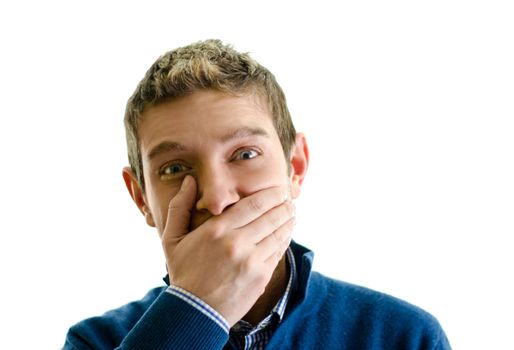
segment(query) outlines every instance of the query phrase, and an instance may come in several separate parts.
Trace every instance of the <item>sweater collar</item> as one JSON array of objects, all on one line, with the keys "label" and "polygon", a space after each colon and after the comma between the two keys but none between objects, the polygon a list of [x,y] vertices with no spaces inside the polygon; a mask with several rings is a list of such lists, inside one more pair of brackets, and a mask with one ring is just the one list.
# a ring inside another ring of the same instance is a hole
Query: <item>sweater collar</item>
[{"label": "sweater collar", "polygon": [[296,264],[297,268],[297,276],[298,276],[296,285],[293,290],[290,302],[290,305],[288,305],[288,312],[292,311],[298,304],[301,304],[306,297],[307,292],[311,274],[314,255],[314,252],[307,248],[299,244],[292,240],[291,246]]}]

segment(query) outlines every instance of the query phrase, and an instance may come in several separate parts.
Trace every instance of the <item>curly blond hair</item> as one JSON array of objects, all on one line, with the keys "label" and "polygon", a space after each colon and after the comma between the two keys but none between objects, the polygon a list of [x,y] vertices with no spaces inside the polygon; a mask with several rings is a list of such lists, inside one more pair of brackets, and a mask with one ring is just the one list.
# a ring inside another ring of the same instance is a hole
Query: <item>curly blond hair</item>
[{"label": "curly blond hair", "polygon": [[143,168],[138,136],[138,129],[146,109],[174,98],[180,97],[201,89],[213,89],[232,94],[258,93],[265,97],[286,158],[287,160],[295,140],[296,132],[287,107],[285,95],[271,72],[251,58],[247,53],[241,53],[235,50],[229,45],[224,44],[219,40],[206,40],[173,50],[159,57],[146,73],[127,103],[124,121],[125,125],[129,163],[142,189],[144,190]]}]

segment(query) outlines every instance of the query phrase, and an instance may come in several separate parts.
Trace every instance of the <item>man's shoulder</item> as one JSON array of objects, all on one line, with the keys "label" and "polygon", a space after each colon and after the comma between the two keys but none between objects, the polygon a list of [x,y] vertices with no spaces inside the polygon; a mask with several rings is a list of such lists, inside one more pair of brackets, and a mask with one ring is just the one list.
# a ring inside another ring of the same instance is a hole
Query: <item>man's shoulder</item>
[{"label": "man's shoulder", "polygon": [[[323,298],[314,298],[320,301],[320,306],[316,309],[330,319],[332,324],[341,322],[351,327],[358,332],[362,331],[369,336],[375,335],[402,338],[416,339],[421,342],[423,337],[432,343],[447,342],[446,338],[438,321],[433,315],[421,308],[406,301],[382,292],[377,291],[369,288],[328,277],[316,272],[312,272],[308,295],[323,295]],[[313,297],[307,299],[313,300]]]},{"label": "man's shoulder", "polygon": [[106,312],[102,315],[89,318],[81,321],[70,328],[67,337],[67,342],[73,342],[72,338],[78,335],[83,339],[89,339],[93,341],[97,340],[102,343],[104,337],[108,337],[112,343],[119,344],[127,334],[134,326],[150,306],[167,287],[158,287],[150,290],[142,299],[128,303],[122,306]]},{"label": "man's shoulder", "polygon": [[347,313],[351,311],[354,315],[368,315],[374,318],[382,318],[411,319],[429,324],[437,323],[435,317],[421,308],[406,301],[388,294],[366,287],[325,276],[317,272],[312,272],[313,287],[325,290],[326,296],[325,302],[335,305],[335,310],[342,309]]}]

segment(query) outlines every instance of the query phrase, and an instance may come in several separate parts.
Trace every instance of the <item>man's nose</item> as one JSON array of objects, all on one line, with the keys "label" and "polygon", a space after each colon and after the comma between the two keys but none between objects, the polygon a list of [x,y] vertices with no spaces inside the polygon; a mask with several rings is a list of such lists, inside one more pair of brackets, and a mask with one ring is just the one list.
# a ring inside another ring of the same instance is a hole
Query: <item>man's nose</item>
[{"label": "man's nose", "polygon": [[237,189],[237,184],[235,180],[227,170],[215,168],[217,169],[207,169],[201,172],[197,178],[198,184],[198,199],[196,205],[196,210],[199,211],[206,210],[212,215],[220,215],[226,208],[235,203],[240,199]]}]

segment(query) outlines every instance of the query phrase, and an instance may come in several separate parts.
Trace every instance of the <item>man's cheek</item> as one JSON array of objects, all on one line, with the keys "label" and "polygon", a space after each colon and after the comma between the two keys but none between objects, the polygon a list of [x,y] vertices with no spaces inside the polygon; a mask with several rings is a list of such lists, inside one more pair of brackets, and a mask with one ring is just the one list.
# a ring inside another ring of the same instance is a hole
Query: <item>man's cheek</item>
[{"label": "man's cheek", "polygon": [[273,187],[289,187],[288,178],[285,176],[278,176],[272,171],[267,170],[263,168],[251,173],[246,176],[238,181],[239,185],[238,187],[239,193],[241,198],[246,197],[255,193],[262,190]]}]

